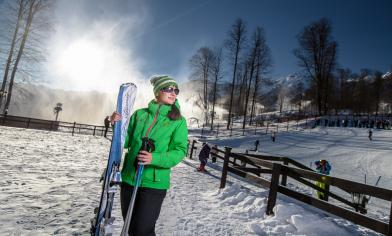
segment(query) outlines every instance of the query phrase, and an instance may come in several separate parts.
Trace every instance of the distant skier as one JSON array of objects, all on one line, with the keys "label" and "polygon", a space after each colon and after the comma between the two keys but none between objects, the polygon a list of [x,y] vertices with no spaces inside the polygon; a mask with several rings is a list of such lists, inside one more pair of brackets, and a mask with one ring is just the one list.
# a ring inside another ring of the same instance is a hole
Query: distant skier
[{"label": "distant skier", "polygon": [[211,149],[209,145],[207,143],[203,143],[202,149],[201,150],[199,154],[200,166],[196,169],[201,172],[205,172],[205,167],[207,163],[210,153]]},{"label": "distant skier", "polygon": [[106,116],[106,118],[104,120],[105,131],[104,132],[104,136],[106,139],[107,135],[108,129],[110,125],[110,121],[109,116]]},{"label": "distant skier", "polygon": [[372,141],[372,137],[373,133],[371,129],[369,129],[368,133],[368,137],[370,141]]},{"label": "distant skier", "polygon": [[[315,162],[316,168],[316,172],[321,174],[328,175],[330,174],[331,167],[328,161],[327,161],[323,159]],[[328,201],[328,198],[323,192],[317,191],[317,195],[319,199]],[[327,187],[325,183],[323,182],[316,181],[315,185],[319,187],[322,189],[327,189]]]},{"label": "distant skier", "polygon": [[256,151],[258,151],[259,143],[260,143],[259,140],[256,140],[254,144],[255,146],[253,150],[249,150],[252,151],[258,152]]},{"label": "distant skier", "polygon": [[271,134],[271,138],[272,142],[275,142],[276,138],[276,132],[275,131]]}]

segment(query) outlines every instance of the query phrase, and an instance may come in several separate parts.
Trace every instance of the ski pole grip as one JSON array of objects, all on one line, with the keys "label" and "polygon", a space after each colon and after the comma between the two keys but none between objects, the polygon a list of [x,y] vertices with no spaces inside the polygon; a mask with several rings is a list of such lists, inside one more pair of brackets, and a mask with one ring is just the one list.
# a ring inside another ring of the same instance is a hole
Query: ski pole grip
[{"label": "ski pole grip", "polygon": [[142,138],[142,145],[140,150],[151,152],[153,152],[155,149],[154,140],[151,139],[147,137],[143,137],[145,138]]}]

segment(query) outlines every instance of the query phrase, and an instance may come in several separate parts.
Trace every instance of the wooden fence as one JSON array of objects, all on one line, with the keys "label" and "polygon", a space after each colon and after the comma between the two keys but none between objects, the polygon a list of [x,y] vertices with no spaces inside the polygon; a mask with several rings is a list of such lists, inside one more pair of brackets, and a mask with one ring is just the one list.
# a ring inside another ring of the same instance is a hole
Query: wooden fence
[{"label": "wooden fence", "polygon": [[[73,123],[67,122],[63,122],[51,120],[36,119],[34,118],[16,116],[4,115],[0,115],[0,125],[7,126],[22,128],[37,129],[44,130],[65,132],[75,134],[84,134],[98,136],[104,136],[105,130],[105,126],[98,126],[94,125],[82,124],[74,122]],[[109,128],[106,136],[111,136],[113,131]]]},{"label": "wooden fence", "polygon": [[[392,236],[392,190],[364,184],[340,178],[319,174],[315,172],[311,169],[296,161],[286,157],[281,157],[267,156],[252,154],[234,153],[230,147],[225,147],[225,151],[218,148],[212,148],[211,155],[223,160],[220,188],[224,188],[226,184],[227,174],[230,172],[249,180],[258,185],[269,189],[266,213],[268,215],[274,214],[273,209],[276,203],[277,193],[280,193],[312,206],[340,217],[367,228],[386,235]],[[333,186],[341,190],[350,194],[360,194],[369,196],[384,200],[389,202],[390,212],[389,222],[387,223],[357,212],[367,213],[360,203],[356,203],[349,201],[338,194],[331,191],[329,186]],[[324,201],[300,192],[294,190],[287,187],[287,178],[291,178],[317,191],[324,193],[327,197]],[[198,141],[192,140],[190,143],[189,157],[192,158],[194,152],[197,148]],[[348,207],[344,208],[328,202],[328,197],[332,198]],[[314,184],[315,180],[326,185],[325,189],[321,188]],[[270,175],[270,178],[266,178],[265,175]]]}]

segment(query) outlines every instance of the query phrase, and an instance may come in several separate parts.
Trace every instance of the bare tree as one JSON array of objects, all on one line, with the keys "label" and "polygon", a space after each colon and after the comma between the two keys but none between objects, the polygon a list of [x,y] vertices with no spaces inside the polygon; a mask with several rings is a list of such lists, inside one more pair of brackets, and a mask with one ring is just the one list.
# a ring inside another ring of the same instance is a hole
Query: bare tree
[{"label": "bare tree", "polygon": [[216,49],[214,52],[213,62],[212,65],[211,70],[214,81],[213,84],[213,95],[212,102],[211,121],[211,130],[213,130],[213,126],[215,114],[215,107],[217,95],[217,88],[218,82],[222,77],[222,49]]},{"label": "bare tree", "polygon": [[371,73],[371,71],[367,69],[362,69],[359,75],[354,75],[355,81],[355,83],[353,83],[354,88],[353,89],[353,95],[354,99],[353,100],[354,102],[352,107],[353,107],[354,112],[359,113],[369,113],[371,109],[370,100],[369,87],[370,89],[369,77]]},{"label": "bare tree", "polygon": [[278,104],[280,116],[282,115],[284,103],[285,103],[285,99],[287,95],[287,90],[283,84],[280,84],[278,87]]},{"label": "bare tree", "polygon": [[59,114],[62,110],[62,103],[57,103],[55,107],[54,106],[55,121],[59,120],[58,119],[58,116]]},{"label": "bare tree", "polygon": [[391,66],[391,71],[387,74],[383,76],[384,82],[384,96],[383,96],[386,103],[389,103],[389,109],[387,109],[388,113],[392,113],[392,93],[389,91],[392,91],[392,68]]},{"label": "bare tree", "polygon": [[263,76],[268,73],[270,68],[272,64],[270,49],[267,44],[266,42],[265,35],[263,28],[259,27],[256,30],[256,37],[259,37],[260,45],[256,53],[256,71],[255,84],[253,92],[253,96],[251,109],[251,113],[249,123],[249,125],[252,125],[252,119],[255,114],[255,107],[256,99],[258,96],[258,92],[260,88]]},{"label": "bare tree", "polygon": [[[5,91],[6,86],[9,72],[13,56],[18,33],[19,32],[20,24],[22,20],[25,6],[25,0],[18,0],[17,3],[17,9],[14,9],[17,11],[17,15],[15,25],[13,36],[11,40],[11,43],[8,55],[6,62],[6,66],[5,66],[3,79],[1,89],[2,95],[7,93],[9,93]],[[3,96],[0,96],[0,109],[2,104]]]},{"label": "bare tree", "polygon": [[382,77],[383,75],[380,71],[376,71],[374,75],[373,88],[373,92],[374,102],[376,115],[378,115],[379,110],[379,106],[382,98],[383,82],[384,82]]},{"label": "bare tree", "polygon": [[293,87],[291,91],[290,91],[292,96],[290,101],[292,104],[296,104],[298,107],[298,115],[300,115],[302,110],[302,103],[304,96],[304,86],[303,82],[300,81]]},{"label": "bare tree", "polygon": [[[46,28],[41,25],[47,25],[47,21],[42,19],[46,17],[40,17],[50,8],[51,2],[44,0],[21,0],[20,3],[21,3],[20,7],[24,7],[22,20],[23,18],[24,27],[20,39],[19,47],[16,52],[18,52],[12,66],[12,71],[10,76],[9,89],[8,87],[7,99],[4,108],[4,112],[8,110],[12,95],[12,92],[16,74],[19,70],[19,66],[22,61],[22,56],[25,55],[27,60],[28,59],[38,60],[38,58],[31,55],[25,52],[25,49],[28,48],[32,51],[39,52],[39,48],[32,46],[34,43],[34,39],[38,39],[30,36],[35,35],[41,36],[38,31]],[[30,49],[26,43],[30,37],[32,42]],[[2,83],[6,83],[7,79],[5,76]],[[4,72],[8,74],[8,69]],[[16,28],[14,32],[17,34]],[[38,53],[34,54],[38,57]],[[11,46],[13,47],[17,45]]]},{"label": "bare tree", "polygon": [[195,55],[193,55],[190,61],[192,67],[193,73],[193,77],[202,82],[203,86],[203,97],[202,95],[203,106],[205,117],[205,124],[209,123],[208,122],[208,118],[209,98],[208,100],[209,91],[208,87],[210,71],[213,63],[214,58],[214,54],[212,50],[210,48],[206,47],[202,47],[197,51]]},{"label": "bare tree", "polygon": [[248,61],[244,61],[243,63],[239,62],[240,66],[238,66],[237,80],[234,93],[235,93],[235,97],[237,97],[237,101],[236,102],[237,106],[234,106],[232,111],[237,114],[239,115],[243,115],[243,107],[245,99],[244,100],[244,95],[246,91],[248,79],[247,79],[249,72],[250,67]]},{"label": "bare tree", "polygon": [[337,97],[336,98],[336,103],[335,108],[336,110],[349,108],[350,98],[346,95],[349,94],[349,86],[348,81],[351,76],[352,73],[350,69],[344,69],[340,68],[338,69],[337,70],[337,80],[338,85],[336,93]]},{"label": "bare tree", "polygon": [[234,93],[235,79],[237,75],[237,66],[241,49],[243,48],[246,39],[245,36],[246,31],[245,27],[245,23],[241,20],[243,19],[237,19],[236,21],[229,32],[229,38],[226,43],[228,49],[229,49],[233,62],[233,74],[231,88],[231,93],[229,107],[229,112],[228,116],[227,129],[229,129],[230,128],[231,120],[232,109]]},{"label": "bare tree", "polygon": [[305,27],[298,37],[299,44],[299,48],[295,49],[294,52],[295,56],[299,59],[299,65],[305,69],[309,77],[313,80],[315,87],[315,92],[316,96],[315,99],[318,109],[319,115],[326,114],[328,107],[328,95],[330,88],[330,83],[331,75],[336,65],[336,60],[337,42],[333,40],[331,33],[331,24],[329,20],[325,18],[323,18],[318,21],[311,24]]},{"label": "bare tree", "polygon": [[257,52],[260,45],[259,42],[259,41],[254,35],[254,44],[251,51],[248,62],[250,66],[250,68],[247,85],[248,86],[246,90],[245,99],[244,111],[243,118],[243,129],[245,129],[246,121],[248,106],[249,99],[251,91],[252,80],[254,76],[253,76],[255,68],[256,60],[257,56]]}]

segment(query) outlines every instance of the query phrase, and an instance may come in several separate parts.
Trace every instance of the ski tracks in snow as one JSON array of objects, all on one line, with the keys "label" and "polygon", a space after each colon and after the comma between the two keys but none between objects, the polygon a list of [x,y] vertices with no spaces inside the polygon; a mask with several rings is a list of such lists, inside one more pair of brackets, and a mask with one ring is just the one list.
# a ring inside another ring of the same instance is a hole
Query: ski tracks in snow
[{"label": "ski tracks in snow", "polygon": [[156,227],[157,235],[174,235],[178,236],[199,235],[292,235],[314,235],[329,236],[333,231],[335,235],[376,235],[344,220],[331,217],[322,212],[302,204],[295,203],[287,197],[278,198],[274,216],[269,216],[265,214],[267,202],[268,191],[237,179],[229,175],[226,188],[219,189],[220,181],[213,176],[221,176],[218,171],[208,167],[209,175],[195,171],[196,161],[188,160],[174,168],[172,172],[172,186],[164,202],[161,214]]}]

